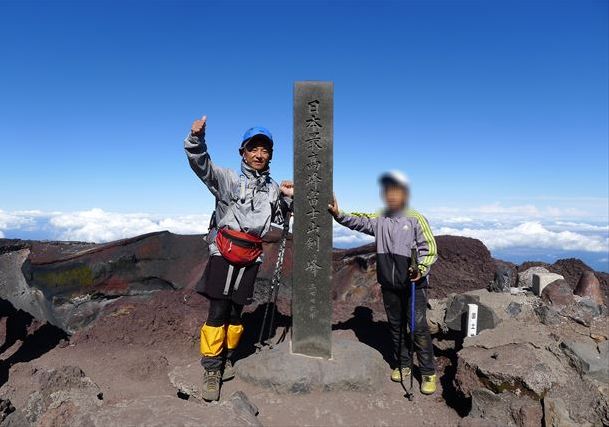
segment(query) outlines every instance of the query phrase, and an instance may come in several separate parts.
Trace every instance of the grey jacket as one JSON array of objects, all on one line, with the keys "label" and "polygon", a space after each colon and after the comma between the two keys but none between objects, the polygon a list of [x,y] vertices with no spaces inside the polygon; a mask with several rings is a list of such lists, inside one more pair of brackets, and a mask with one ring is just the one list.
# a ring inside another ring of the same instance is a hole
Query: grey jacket
[{"label": "grey jacket", "polygon": [[191,167],[195,173],[205,184],[216,199],[215,212],[210,225],[210,231],[208,235],[208,242],[210,246],[210,255],[220,255],[214,241],[218,229],[224,227],[262,237],[269,231],[272,222],[282,224],[292,202],[291,198],[283,196],[277,183],[270,177],[269,170],[257,172],[242,161],[240,174],[230,169],[220,167],[212,163],[203,134],[200,138],[190,133],[184,141],[184,147]]},{"label": "grey jacket", "polygon": [[392,288],[401,288],[409,282],[408,268],[410,264],[411,248],[417,248],[418,267],[422,276],[421,285],[426,283],[425,277],[429,272],[431,265],[437,260],[437,246],[432,232],[426,219],[420,214],[412,209],[392,215],[386,215],[346,214],[342,212],[336,218],[337,222],[351,229],[375,236],[377,251],[377,279],[382,286]]}]

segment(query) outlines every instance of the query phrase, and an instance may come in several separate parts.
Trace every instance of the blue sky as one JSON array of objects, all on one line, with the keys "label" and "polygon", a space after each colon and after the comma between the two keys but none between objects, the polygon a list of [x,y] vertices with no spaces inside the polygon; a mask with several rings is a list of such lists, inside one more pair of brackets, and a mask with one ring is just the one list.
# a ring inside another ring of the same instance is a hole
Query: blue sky
[{"label": "blue sky", "polygon": [[[213,159],[224,166],[239,166],[236,150],[244,129],[261,124],[272,130],[277,146],[271,171],[278,180],[292,176],[292,82],[303,78],[335,81],[335,189],[344,209],[376,210],[379,204],[376,178],[383,170],[397,168],[406,171],[412,179],[415,205],[435,221],[434,228],[450,232],[487,229],[486,240],[492,248],[493,230],[514,230],[522,224],[540,224],[546,232],[592,234],[598,241],[587,251],[596,260],[606,259],[609,167],[608,1],[545,1],[295,2],[152,2],[0,1],[0,233],[6,236],[83,237],[103,239],[140,231],[138,224],[110,234],[61,234],[49,218],[62,214],[96,218],[96,212],[111,213],[119,225],[138,215],[156,219],[152,223],[188,218],[191,225],[210,212],[214,203],[187,166],[181,143],[194,117],[208,114],[208,140]],[[546,250],[574,251],[550,233]],[[590,224],[599,229],[586,231],[559,224]]]}]

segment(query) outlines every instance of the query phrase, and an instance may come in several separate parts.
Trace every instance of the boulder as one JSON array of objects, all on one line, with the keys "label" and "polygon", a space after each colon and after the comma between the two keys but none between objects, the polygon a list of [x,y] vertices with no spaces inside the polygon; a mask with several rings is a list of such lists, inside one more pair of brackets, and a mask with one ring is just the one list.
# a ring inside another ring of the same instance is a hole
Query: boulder
[{"label": "boulder", "polygon": [[481,388],[473,391],[471,396],[472,402],[472,407],[468,417],[472,419],[476,419],[499,426],[539,426],[542,424],[543,410],[540,402],[524,397],[519,397],[511,393],[507,392],[496,394],[487,389]]},{"label": "boulder", "polygon": [[13,412],[16,411],[14,407],[8,399],[1,399],[0,397],[0,424],[2,424],[7,417]]},{"label": "boulder", "polygon": [[587,327],[591,326],[595,318],[608,315],[606,306],[597,304],[596,302],[589,298],[581,298],[577,297],[575,304],[571,304],[561,309],[561,314]]},{"label": "boulder", "polygon": [[30,423],[26,420],[22,412],[14,407],[9,399],[4,399],[0,398],[0,427],[29,427]]},{"label": "boulder", "polygon": [[550,388],[565,381],[565,370],[554,354],[559,352],[557,343],[549,329],[539,325],[533,328],[518,320],[512,319],[503,322],[494,329],[483,331],[477,336],[466,338],[463,343],[463,349],[459,351],[456,383],[461,392],[468,396],[477,388],[485,388],[496,394],[510,392],[518,396],[527,396],[534,400],[539,400]]},{"label": "boulder", "polygon": [[497,267],[494,276],[493,281],[488,285],[488,290],[492,292],[510,292],[511,288],[515,286],[517,282],[517,271],[514,265],[498,261],[496,263]]},{"label": "boulder", "polygon": [[545,287],[542,292],[541,297],[543,301],[555,307],[563,307],[568,305],[574,302],[575,300],[571,289],[566,281],[562,279],[554,281]]},{"label": "boulder", "polygon": [[574,294],[582,297],[586,297],[592,299],[596,304],[600,305],[604,305],[603,296],[599,281],[594,272],[590,271],[583,271],[574,291]]},{"label": "boulder", "polygon": [[501,321],[495,311],[486,305],[481,303],[479,295],[465,294],[458,294],[448,298],[444,324],[450,329],[456,331],[466,331],[465,325],[467,314],[468,304],[478,304],[478,324],[477,328],[478,332],[487,329],[493,329]]},{"label": "boulder", "polygon": [[474,347],[489,349],[511,345],[527,345],[540,350],[547,349],[557,344],[549,329],[539,325],[533,328],[515,319],[510,319],[499,324],[495,329],[483,331],[475,336],[466,338],[463,343],[463,348]]},{"label": "boulder", "polygon": [[561,316],[559,312],[553,308],[544,304],[537,306],[534,310],[539,319],[542,324],[549,326],[556,325],[561,322]]},{"label": "boulder", "polygon": [[437,299],[429,299],[428,301],[427,320],[430,332],[432,335],[437,334],[441,332],[447,332],[448,330],[444,322],[445,317],[446,313],[446,299],[439,300]]},{"label": "boulder", "polygon": [[586,376],[602,382],[609,382],[609,341],[604,341],[597,344],[593,340],[581,341],[573,341],[567,340],[561,343],[561,348],[570,360],[573,365],[580,375]]},{"label": "boulder", "polygon": [[553,427],[577,427],[582,425],[574,422],[570,417],[569,412],[564,401],[559,398],[552,398],[548,397],[543,400],[544,405],[543,410],[543,414],[546,426]]},{"label": "boulder", "polygon": [[315,391],[331,392],[342,391],[349,391],[372,392],[381,388],[386,380],[387,368],[385,361],[378,351],[360,342],[343,339],[333,341],[332,352],[332,358],[327,360],[292,354],[289,342],[285,341],[279,345],[252,355],[236,363],[237,376],[242,380],[252,384],[270,389],[277,393],[296,394],[303,394]]},{"label": "boulder", "polygon": [[38,425],[71,425],[73,420],[81,414],[97,410],[102,404],[103,395],[100,389],[80,368],[73,366],[63,366],[56,369],[37,371],[35,375],[37,380],[37,390],[30,394],[24,412],[25,417],[30,423]]},{"label": "boulder", "polygon": [[564,280],[564,277],[558,274],[554,273],[533,273],[532,288],[534,294],[540,297],[542,293],[546,286],[552,283],[557,280],[561,279]]},{"label": "boulder", "polygon": [[540,266],[535,266],[527,269],[518,273],[518,287],[525,288],[533,288],[533,273],[549,273],[548,269]]},{"label": "boulder", "polygon": [[527,396],[534,400],[539,400],[554,384],[563,382],[565,378],[565,371],[563,367],[554,355],[544,349],[537,349],[532,345],[518,343],[520,344],[509,344],[488,349],[480,347],[471,347],[463,348],[458,354],[458,363],[456,381],[460,389],[466,396],[470,396],[473,390],[479,388],[486,388],[497,394],[505,392],[510,392],[519,396]]}]

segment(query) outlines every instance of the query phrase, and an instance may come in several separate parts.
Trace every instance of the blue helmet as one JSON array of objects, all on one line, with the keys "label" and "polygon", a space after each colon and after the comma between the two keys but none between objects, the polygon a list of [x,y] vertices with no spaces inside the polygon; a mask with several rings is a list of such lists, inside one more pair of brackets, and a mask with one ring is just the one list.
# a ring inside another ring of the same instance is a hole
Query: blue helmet
[{"label": "blue helmet", "polygon": [[252,127],[245,132],[243,136],[241,145],[239,151],[241,155],[245,147],[251,141],[260,139],[264,140],[269,146],[269,148],[272,152],[273,146],[273,140],[271,132],[267,129],[263,127]]}]

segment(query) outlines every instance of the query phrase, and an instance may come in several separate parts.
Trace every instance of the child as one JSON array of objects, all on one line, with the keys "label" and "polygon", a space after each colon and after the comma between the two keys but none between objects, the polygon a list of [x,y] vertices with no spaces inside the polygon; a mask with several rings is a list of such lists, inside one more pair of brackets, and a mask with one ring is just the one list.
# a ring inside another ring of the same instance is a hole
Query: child
[{"label": "child", "polygon": [[[339,211],[336,198],[328,209],[338,223],[351,229],[375,236],[377,251],[377,279],[381,286],[384,304],[391,334],[397,367],[392,371],[391,380],[398,382],[412,374],[409,367],[411,355],[406,344],[406,329],[410,322],[410,282],[416,282],[415,303],[415,344],[422,377],[421,392],[425,394],[433,394],[436,390],[436,380],[432,342],[426,318],[427,299],[426,295],[427,279],[430,268],[437,258],[436,242],[426,219],[416,211],[408,209],[410,190],[408,178],[400,172],[392,171],[382,175],[379,181],[385,203],[385,211],[379,215],[349,215]],[[412,272],[409,268],[412,248],[416,248],[418,255],[418,269]]]}]

